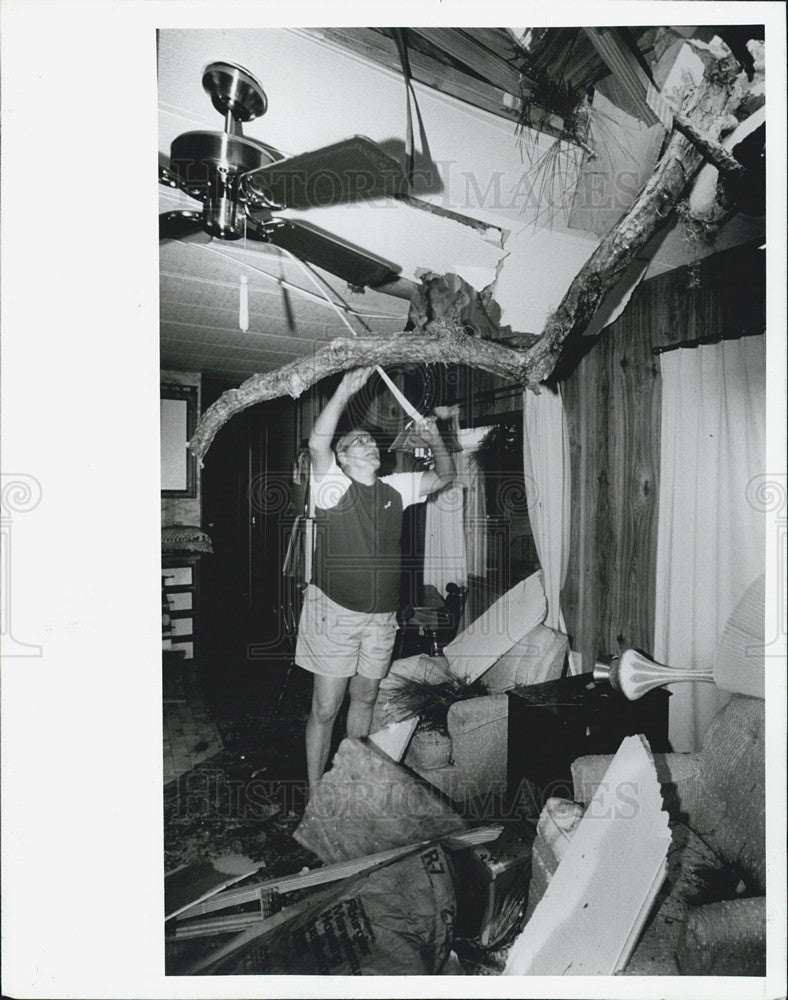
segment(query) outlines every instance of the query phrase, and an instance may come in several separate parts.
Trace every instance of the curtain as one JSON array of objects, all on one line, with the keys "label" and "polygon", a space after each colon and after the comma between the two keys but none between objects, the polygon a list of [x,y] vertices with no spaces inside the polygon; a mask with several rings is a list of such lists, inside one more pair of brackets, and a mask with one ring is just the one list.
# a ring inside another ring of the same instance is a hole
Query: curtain
[{"label": "curtain", "polygon": [[568,562],[571,477],[568,434],[561,394],[543,386],[539,395],[526,391],[523,395],[523,459],[527,506],[536,549],[543,575],[547,604],[546,626],[565,632],[566,628],[560,606],[560,594],[566,575]]},{"label": "curtain", "polygon": [[463,487],[458,481],[426,499],[424,573],[424,583],[434,586],[441,596],[445,596],[448,582],[461,587],[466,586],[468,578],[463,520]]},{"label": "curtain", "polygon": [[[661,458],[657,550],[654,655],[657,660],[679,668],[713,669],[716,646],[729,615],[748,586],[763,572],[765,554],[764,515],[747,502],[746,489],[753,477],[763,472],[765,451],[765,342],[761,335],[662,354]],[[684,684],[672,686],[669,735],[675,751],[696,750],[710,721],[727,698],[713,684]]]},{"label": "curtain", "polygon": [[483,475],[474,453],[490,427],[468,428],[463,429],[456,427],[454,431],[462,450],[453,454],[456,471],[456,483],[426,500],[424,583],[434,585],[442,596],[446,596],[446,584],[450,582],[467,587],[469,574],[485,578],[487,558],[486,506]]},{"label": "curtain", "polygon": [[486,504],[484,484],[484,474],[479,465],[476,453],[479,445],[491,427],[483,427],[458,429],[457,436],[462,451],[455,456],[458,480],[465,490],[465,502],[463,520],[464,527],[467,570],[469,575],[485,578],[487,570],[487,547]]},{"label": "curtain", "polygon": [[459,586],[467,586],[469,573],[484,577],[486,573],[487,552],[486,515],[483,476],[474,453],[490,427],[460,429],[457,423],[453,430],[462,450],[453,454],[456,472],[455,482],[449,487],[426,499],[424,583],[434,585],[441,595],[445,596],[447,584],[451,582]]}]

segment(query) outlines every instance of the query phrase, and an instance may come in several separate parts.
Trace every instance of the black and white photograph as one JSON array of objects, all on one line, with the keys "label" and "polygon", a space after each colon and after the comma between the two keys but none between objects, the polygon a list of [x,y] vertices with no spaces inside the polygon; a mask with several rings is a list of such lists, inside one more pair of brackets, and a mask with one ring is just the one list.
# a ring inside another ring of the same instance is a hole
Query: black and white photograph
[{"label": "black and white photograph", "polygon": [[49,4],[8,0],[2,11],[3,404],[2,425],[3,994],[13,997],[506,996],[785,997],[786,480],[785,461],[785,5],[638,2],[525,6],[407,5],[400,11],[291,4]]}]

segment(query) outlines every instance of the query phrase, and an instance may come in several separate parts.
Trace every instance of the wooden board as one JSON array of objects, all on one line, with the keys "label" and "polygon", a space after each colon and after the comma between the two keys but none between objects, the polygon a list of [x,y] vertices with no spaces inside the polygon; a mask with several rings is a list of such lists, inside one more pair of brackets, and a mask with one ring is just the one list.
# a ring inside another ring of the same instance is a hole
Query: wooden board
[{"label": "wooden board", "polygon": [[629,48],[616,28],[600,29],[588,27],[583,30],[600,55],[616,77],[625,88],[641,119],[648,127],[659,123],[659,119],[645,98],[649,82],[648,76],[635,55]]},{"label": "wooden board", "polygon": [[165,876],[165,919],[169,919],[227,887],[254,873],[260,868],[260,864],[242,855],[228,855],[214,859],[207,859],[182,866]]},{"label": "wooden board", "polygon": [[427,27],[415,27],[410,29],[453,57],[468,67],[484,79],[515,97],[519,98],[521,90],[521,74],[509,63],[478,43],[460,30],[448,28]]},{"label": "wooden board", "polygon": [[[181,916],[188,919],[234,906],[255,901],[265,894],[273,891],[282,894],[329,883],[367,871],[424,848],[435,841],[421,841],[401,847],[329,865],[302,873],[271,879],[255,885],[235,890],[230,889],[188,908]],[[504,828],[500,825],[491,825],[441,837],[440,842],[453,849],[460,849],[480,845],[497,839]]]},{"label": "wooden board", "polygon": [[661,378],[658,359],[651,354],[653,346],[706,335],[725,329],[762,327],[765,322],[765,285],[764,254],[744,246],[704,259],[693,271],[683,267],[644,282],[637,288],[624,312],[604,332],[600,340],[564,381],[562,388],[569,435],[572,476],[570,560],[561,602],[574,649],[583,653],[583,669],[588,671],[596,660],[634,647],[649,652],[653,649],[660,450]]}]

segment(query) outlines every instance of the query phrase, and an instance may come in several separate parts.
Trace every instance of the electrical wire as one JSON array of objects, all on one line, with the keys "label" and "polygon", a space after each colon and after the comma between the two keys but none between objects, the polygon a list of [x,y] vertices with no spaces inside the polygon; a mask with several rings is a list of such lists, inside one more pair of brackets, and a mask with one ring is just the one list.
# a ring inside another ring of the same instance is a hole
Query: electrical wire
[{"label": "electrical wire", "polygon": [[[284,287],[321,303],[327,303],[337,311],[342,310],[360,319],[370,319],[395,320],[401,323],[401,317],[391,314],[381,314],[363,313],[345,305],[338,305],[330,300],[322,288],[319,294],[286,281],[271,274],[265,270],[229,254],[223,252],[210,245],[177,241],[183,245],[197,248],[201,251],[208,252],[236,264],[246,268],[271,280]],[[278,247],[278,251],[287,253],[295,261],[303,266],[302,262],[288,251]]]},{"label": "electrical wire", "polygon": [[[306,264],[285,248],[280,248],[288,257],[295,262],[312,282],[331,307],[336,313],[339,318],[351,332],[352,336],[357,337],[357,332],[352,326],[342,312],[340,308],[328,295],[324,288],[321,287],[311,270]],[[349,307],[343,307],[349,311]],[[356,315],[354,312],[350,314]]]}]

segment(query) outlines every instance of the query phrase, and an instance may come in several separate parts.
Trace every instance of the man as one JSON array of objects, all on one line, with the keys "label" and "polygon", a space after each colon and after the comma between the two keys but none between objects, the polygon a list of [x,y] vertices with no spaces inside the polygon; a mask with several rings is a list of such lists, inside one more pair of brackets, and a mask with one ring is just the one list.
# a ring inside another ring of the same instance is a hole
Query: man
[{"label": "man", "polygon": [[367,737],[379,684],[388,671],[395,638],[400,579],[402,510],[453,481],[455,470],[433,418],[425,419],[420,435],[433,452],[435,471],[377,477],[381,457],[372,435],[358,428],[338,439],[335,457],[330,446],[340,417],[349,399],[366,383],[374,368],[349,370],[315,422],[309,441],[312,471],[310,487],[315,508],[316,538],[312,579],[306,591],[299,626],[295,662],[314,674],[312,706],[306,730],[307,769],[310,794],[324,773],[335,719],[349,687],[348,737]]}]

